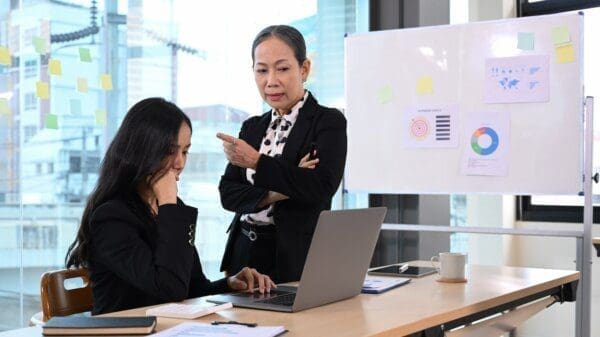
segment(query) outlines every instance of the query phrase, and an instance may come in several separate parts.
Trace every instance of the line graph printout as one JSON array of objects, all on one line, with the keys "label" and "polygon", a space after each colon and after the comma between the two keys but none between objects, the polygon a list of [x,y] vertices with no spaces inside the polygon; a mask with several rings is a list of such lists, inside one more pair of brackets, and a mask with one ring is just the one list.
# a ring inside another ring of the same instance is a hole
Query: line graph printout
[{"label": "line graph printout", "polygon": [[458,135],[457,131],[458,125],[457,114],[458,108],[458,104],[446,104],[448,105],[425,106],[415,106],[406,108],[402,117],[400,134],[403,146],[409,148],[446,148],[458,146]]},{"label": "line graph printout", "polygon": [[549,100],[549,58],[547,55],[530,55],[528,56],[523,56],[499,58],[487,58],[485,61],[485,103],[546,102]]}]

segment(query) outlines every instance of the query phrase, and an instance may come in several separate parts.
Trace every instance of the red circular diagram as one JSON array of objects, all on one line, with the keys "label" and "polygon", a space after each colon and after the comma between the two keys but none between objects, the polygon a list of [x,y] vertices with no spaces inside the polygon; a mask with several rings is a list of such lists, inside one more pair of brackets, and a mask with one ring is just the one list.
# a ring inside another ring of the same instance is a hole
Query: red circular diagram
[{"label": "red circular diagram", "polygon": [[428,123],[426,119],[422,117],[416,117],[411,120],[410,127],[410,134],[411,136],[420,140],[424,139],[428,136],[430,128]]}]

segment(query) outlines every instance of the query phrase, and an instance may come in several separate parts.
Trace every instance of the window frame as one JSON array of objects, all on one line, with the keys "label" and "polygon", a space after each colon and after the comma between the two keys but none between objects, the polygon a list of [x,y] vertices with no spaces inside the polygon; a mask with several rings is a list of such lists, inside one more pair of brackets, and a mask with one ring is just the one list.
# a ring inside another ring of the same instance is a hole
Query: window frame
[{"label": "window frame", "polygon": [[[531,196],[517,196],[516,200],[517,220],[522,221],[552,222],[583,223],[583,206],[536,205],[531,203]],[[530,0],[516,0],[517,8],[517,17],[522,17],[558,13],[568,11],[588,9],[596,7],[600,7],[600,0],[548,0],[536,2],[530,2]],[[600,223],[600,206],[595,206],[593,210],[593,223]]]}]

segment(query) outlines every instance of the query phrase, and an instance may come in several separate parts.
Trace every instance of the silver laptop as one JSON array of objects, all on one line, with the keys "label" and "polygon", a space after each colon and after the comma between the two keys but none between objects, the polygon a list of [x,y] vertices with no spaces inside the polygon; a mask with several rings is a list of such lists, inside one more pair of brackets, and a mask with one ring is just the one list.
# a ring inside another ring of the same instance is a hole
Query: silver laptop
[{"label": "silver laptop", "polygon": [[233,306],[288,312],[294,312],[322,305],[352,297],[360,293],[386,211],[385,207],[343,210],[333,211],[324,211],[320,214],[298,287],[280,286],[276,289],[272,289],[270,294],[259,294],[237,293],[209,296],[205,300],[215,303],[232,302]]}]

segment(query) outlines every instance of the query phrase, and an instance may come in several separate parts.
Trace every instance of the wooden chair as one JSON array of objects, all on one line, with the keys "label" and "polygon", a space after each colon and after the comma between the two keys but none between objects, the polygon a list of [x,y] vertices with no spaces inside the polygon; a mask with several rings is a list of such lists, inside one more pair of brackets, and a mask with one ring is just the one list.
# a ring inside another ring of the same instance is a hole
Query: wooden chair
[{"label": "wooden chair", "polygon": [[[78,269],[67,269],[47,272],[42,275],[41,280],[41,302],[44,322],[55,316],[65,316],[92,310],[93,299],[92,295],[91,284],[89,277],[88,270],[83,267]],[[83,287],[71,289],[66,289],[64,281],[75,278],[79,278],[83,279]]]}]

